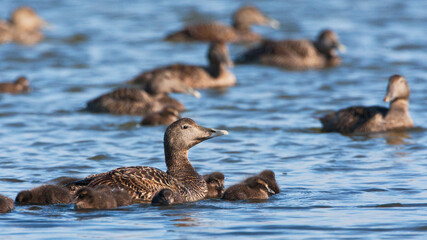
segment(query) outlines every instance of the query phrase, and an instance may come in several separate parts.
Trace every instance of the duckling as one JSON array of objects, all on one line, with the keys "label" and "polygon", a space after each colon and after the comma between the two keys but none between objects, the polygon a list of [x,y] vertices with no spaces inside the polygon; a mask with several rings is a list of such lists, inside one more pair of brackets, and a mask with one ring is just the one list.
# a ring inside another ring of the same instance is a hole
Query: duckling
[{"label": "duckling", "polygon": [[414,125],[408,110],[410,90],[406,79],[400,75],[394,75],[390,77],[384,102],[390,102],[390,106],[388,109],[380,106],[373,106],[369,107],[357,106],[346,108],[329,114],[320,118],[322,125],[322,130],[326,132],[339,132],[343,134],[377,132],[386,131],[394,129],[404,129],[413,127]]},{"label": "duckling", "polygon": [[151,126],[160,125],[169,125],[174,122],[180,118],[180,114],[179,111],[172,107],[168,106],[166,106],[161,110],[157,112],[148,113],[141,121],[141,125],[153,125]]},{"label": "duckling", "polygon": [[154,112],[159,111],[166,106],[170,106],[181,112],[185,110],[184,105],[178,101],[168,96],[168,93],[173,92],[187,93],[200,98],[200,93],[187,86],[185,83],[177,80],[168,78],[166,74],[161,74],[151,81],[149,81],[145,87],[145,91],[137,88],[120,88],[108,93],[102,95],[88,102],[86,108],[87,111],[101,113],[103,113],[137,115],[144,115],[150,112]]},{"label": "duckling", "polygon": [[280,193],[280,189],[277,183],[275,178],[275,174],[273,171],[269,170],[265,170],[258,174],[259,178],[260,177],[266,182],[271,190],[276,194]]},{"label": "duckling", "polygon": [[262,178],[258,176],[248,178],[241,183],[230,186],[225,192],[222,199],[233,201],[238,200],[260,200],[269,198],[269,194],[273,195],[276,193],[271,189],[270,189],[266,181],[262,179]]},{"label": "duckling", "polygon": [[224,183],[224,174],[220,172],[212,172],[214,173],[207,174],[203,176],[203,177],[207,184],[208,190],[208,194],[207,192],[206,198],[221,198],[223,195],[225,190]]},{"label": "duckling", "polygon": [[180,194],[176,193],[169,189],[161,189],[153,198],[151,204],[154,205],[169,205],[181,203],[185,202],[183,198],[182,198]]},{"label": "duckling", "polygon": [[10,210],[14,210],[14,205],[13,200],[5,196],[0,194],[0,213],[6,213],[12,211]]},{"label": "duckling", "polygon": [[101,185],[107,185],[114,188],[118,188],[126,190],[131,195],[133,200],[144,202],[151,201],[155,194],[162,189],[167,188],[175,192],[179,193],[186,202],[204,199],[208,191],[206,183],[202,176],[200,176],[191,164],[188,158],[188,150],[192,147],[206,140],[219,136],[229,134],[224,130],[217,130],[200,126],[190,118],[183,118],[173,123],[167,127],[164,137],[164,149],[167,169],[166,173],[156,168],[143,166],[118,168],[109,172],[91,175],[84,179],[73,183],[68,186],[72,191],[75,191],[83,186],[87,186],[91,187]]},{"label": "duckling", "polygon": [[70,192],[65,188],[59,186],[53,185],[43,185],[32,189],[19,192],[16,197],[15,201],[22,204],[38,204],[42,205],[47,204],[66,204],[71,203],[72,199]]},{"label": "duckling", "polygon": [[35,44],[39,42],[44,38],[43,34],[40,30],[47,23],[30,7],[24,6],[16,9],[12,14],[9,22],[0,21],[0,44],[14,41],[23,44],[30,45]]},{"label": "duckling", "polygon": [[286,69],[295,70],[317,69],[338,66],[341,62],[340,58],[336,53],[335,49],[344,52],[346,48],[339,41],[337,35],[331,30],[323,30],[319,35],[316,41],[304,40],[286,40],[280,41],[266,40],[259,45],[249,50],[236,59],[236,63],[250,63],[254,62],[266,65],[270,65],[282,67]]},{"label": "duckling", "polygon": [[133,84],[141,84],[143,85],[150,81],[158,75],[167,73],[172,76],[172,78],[180,80],[189,86],[196,89],[203,88],[213,88],[230,87],[236,85],[236,79],[233,73],[227,70],[227,66],[232,68],[233,64],[229,57],[229,52],[226,44],[222,42],[214,42],[210,44],[207,56],[209,60],[209,66],[200,66],[181,64],[176,64],[162,67],[142,73],[129,82]]},{"label": "duckling", "polygon": [[89,187],[83,187],[76,192],[75,205],[75,209],[113,209],[118,207],[117,203],[114,197],[111,192],[104,189],[97,189]]},{"label": "duckling", "polygon": [[188,26],[181,30],[168,35],[165,40],[170,41],[206,41],[210,42],[214,41],[233,42],[254,42],[263,39],[260,35],[251,31],[251,25],[268,25],[276,29],[281,25],[277,20],[271,19],[262,14],[259,9],[253,6],[243,6],[236,11],[233,15],[233,26],[227,26],[217,22],[205,24],[201,24],[190,26]]},{"label": "duckling", "polygon": [[12,82],[8,82],[0,83],[0,93],[8,93],[13,94],[26,93],[30,91],[29,82],[27,78],[23,76],[19,76],[12,84]]}]

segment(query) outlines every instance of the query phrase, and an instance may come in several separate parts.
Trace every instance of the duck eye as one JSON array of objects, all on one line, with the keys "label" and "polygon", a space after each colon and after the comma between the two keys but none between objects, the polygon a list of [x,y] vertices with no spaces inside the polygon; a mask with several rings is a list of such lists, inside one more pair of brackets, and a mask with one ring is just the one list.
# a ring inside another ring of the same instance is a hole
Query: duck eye
[{"label": "duck eye", "polygon": [[182,128],[184,129],[188,129],[190,127],[187,125],[183,125]]}]

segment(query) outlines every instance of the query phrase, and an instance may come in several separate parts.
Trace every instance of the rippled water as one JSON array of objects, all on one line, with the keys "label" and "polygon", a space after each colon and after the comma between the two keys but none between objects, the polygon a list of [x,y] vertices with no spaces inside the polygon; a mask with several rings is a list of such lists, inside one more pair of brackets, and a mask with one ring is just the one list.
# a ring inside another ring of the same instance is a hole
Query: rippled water
[{"label": "rippled water", "polygon": [[[203,90],[201,100],[184,95],[173,95],[188,106],[184,116],[192,118],[203,126],[227,129],[231,134],[205,142],[191,150],[190,159],[200,173],[223,171],[228,186],[264,169],[274,170],[283,193],[261,202],[231,202],[209,200],[168,207],[155,207],[139,204],[108,211],[76,211],[69,205],[47,206],[17,206],[13,212],[0,215],[0,238],[135,238],[186,239],[243,237],[248,238],[424,238],[427,231],[427,194],[426,127],[427,111],[426,78],[427,62],[426,1],[337,1],[332,0],[318,1],[157,1],[23,1],[1,0],[0,15],[3,19],[18,5],[31,4],[54,27],[44,32],[47,39],[37,46],[0,45],[0,81],[12,80],[19,75],[27,75],[34,89],[29,95],[0,95],[0,193],[14,198],[19,191],[33,187],[60,176],[82,177],[122,166],[145,165],[165,169],[162,140],[165,127],[138,127],[139,117],[81,113],[86,101],[119,86],[143,70],[175,62],[205,64],[206,44],[174,44],[160,41],[165,34],[190,22],[214,19],[229,23],[231,12],[246,2],[258,5],[267,15],[279,20],[283,27],[278,31],[261,26],[254,29],[270,38],[314,38],[321,29],[333,28],[347,48],[341,67],[318,71],[292,72],[270,67],[250,65],[236,66],[233,70],[238,80],[238,86],[225,90]],[[319,133],[320,124],[315,117],[329,111],[353,105],[382,105],[388,77],[396,73],[405,75],[412,90],[410,111],[417,128],[408,131],[354,136],[345,136],[334,133]],[[244,51],[246,46],[232,45],[230,49],[233,57]]]}]

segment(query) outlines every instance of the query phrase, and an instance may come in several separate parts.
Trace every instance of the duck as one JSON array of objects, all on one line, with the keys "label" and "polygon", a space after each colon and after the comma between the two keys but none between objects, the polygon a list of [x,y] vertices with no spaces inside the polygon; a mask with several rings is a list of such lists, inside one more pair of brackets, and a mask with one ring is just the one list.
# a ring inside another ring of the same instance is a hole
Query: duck
[{"label": "duck", "polygon": [[179,193],[176,193],[171,190],[166,188],[159,191],[152,199],[151,204],[154,205],[168,205],[177,204],[185,202],[185,201],[181,196]]},{"label": "duck", "polygon": [[189,87],[184,83],[178,80],[172,79],[166,79],[162,77],[167,74],[161,74],[151,81],[148,82],[144,89],[136,88],[120,88],[116,89],[111,92],[102,95],[88,102],[85,109],[86,111],[98,113],[108,113],[120,115],[144,115],[150,112],[154,112],[159,111],[166,106],[170,106],[181,112],[185,110],[185,106],[180,102],[172,98],[167,94],[171,92],[186,93],[190,94],[198,98],[200,97],[200,93]]},{"label": "duck", "polygon": [[28,79],[24,76],[20,76],[13,82],[6,82],[0,83],[0,93],[8,93],[13,94],[28,93],[30,90],[29,83]]},{"label": "duck", "polygon": [[27,6],[23,6],[16,9],[12,13],[9,21],[0,21],[0,43],[16,42],[21,44],[30,45],[36,44],[44,39],[44,36],[40,29],[48,24],[37,14],[33,8]]},{"label": "duck", "polygon": [[264,200],[269,198],[269,195],[274,195],[275,193],[268,185],[268,183],[259,176],[255,176],[245,179],[242,183],[236,184],[231,186],[224,192],[223,199],[231,201],[242,200]]},{"label": "duck", "polygon": [[16,197],[15,202],[22,204],[35,204],[39,205],[54,204],[68,204],[72,202],[72,197],[69,191],[65,188],[60,186],[54,185],[43,185],[32,189],[19,192]]},{"label": "duck", "polygon": [[233,67],[233,63],[230,58],[227,46],[224,42],[211,42],[207,55],[209,62],[209,66],[201,66],[181,64],[176,64],[157,68],[149,71],[143,72],[127,83],[144,85],[151,81],[159,75],[169,73],[174,79],[178,79],[186,84],[190,87],[197,89],[212,88],[224,88],[234,86],[236,83],[236,78],[234,74],[227,69],[227,67]]},{"label": "duck", "polygon": [[73,177],[62,176],[48,181],[48,183],[51,183],[58,186],[62,187],[70,183],[81,180],[81,178]]},{"label": "duck", "polygon": [[266,40],[258,45],[248,50],[238,57],[235,62],[239,64],[252,63],[259,63],[265,65],[269,65],[281,67],[290,70],[298,70],[319,69],[333,67],[337,66],[341,64],[341,58],[337,55],[336,50],[343,52],[345,52],[345,45],[341,44],[336,33],[331,30],[327,29],[322,31],[321,31],[316,40],[314,41],[304,39],[302,40],[284,40],[280,41],[270,40]]},{"label": "duck", "polygon": [[196,41],[201,41],[210,42],[214,41],[235,42],[255,42],[262,39],[261,35],[258,34],[251,31],[251,25],[267,25],[275,29],[279,28],[280,24],[278,21],[267,17],[255,6],[243,6],[236,11],[233,15],[233,25],[229,26],[216,22],[204,24],[200,24],[187,26],[183,29],[168,35],[165,39],[167,41],[183,42]]},{"label": "duck", "polygon": [[75,197],[74,203],[75,201],[74,208],[77,209],[113,209],[118,207],[117,201],[110,190],[93,188],[89,187],[83,187],[76,192]]},{"label": "duck", "polygon": [[368,107],[360,106],[355,106],[339,110],[326,115],[320,118],[323,132],[338,132],[344,134],[382,132],[397,129],[403,129],[412,128],[414,124],[409,113],[409,102],[410,90],[406,78],[400,75],[392,75],[389,80],[385,97],[383,102],[390,102],[389,109],[381,106],[372,106]]},{"label": "duck", "polygon": [[224,181],[225,178],[223,173],[219,172],[214,172],[209,174],[203,175],[203,177],[207,184],[208,190],[208,194],[207,192],[206,198],[221,198],[223,195],[225,190]]},{"label": "duck", "polygon": [[271,194],[273,191],[275,195],[276,194],[280,193],[280,189],[277,183],[275,178],[275,174],[273,171],[269,170],[264,170],[257,175],[264,180],[268,185],[272,192],[268,192]]},{"label": "duck", "polygon": [[180,118],[180,112],[176,109],[172,107],[168,106],[166,106],[161,110],[157,112],[152,112],[147,114],[142,120],[140,124],[143,125],[147,126],[168,125],[176,121]]},{"label": "duck", "polygon": [[7,213],[14,209],[14,204],[12,199],[0,194],[0,213]]},{"label": "duck", "polygon": [[194,146],[206,140],[216,137],[229,134],[226,130],[219,130],[211,128],[206,128],[199,125],[193,120],[189,118],[182,118],[168,126],[164,135],[164,146],[165,160],[167,168],[166,172],[156,168],[145,166],[126,167],[118,168],[108,172],[91,175],[80,181],[75,182],[66,186],[73,192],[84,186],[94,187],[100,185],[106,185],[115,188],[119,188],[129,192],[133,201],[144,202],[150,202],[156,193],[162,189],[167,188],[181,195],[185,202],[190,202],[204,199],[208,191],[206,183],[202,176],[200,176],[191,164],[188,158],[188,150]]}]

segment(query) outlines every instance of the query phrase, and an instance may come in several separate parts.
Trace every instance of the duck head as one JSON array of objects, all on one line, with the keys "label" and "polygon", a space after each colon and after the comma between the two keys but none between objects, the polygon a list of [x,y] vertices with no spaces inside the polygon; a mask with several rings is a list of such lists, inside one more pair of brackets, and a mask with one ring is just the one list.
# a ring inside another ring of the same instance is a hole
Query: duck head
[{"label": "duck head", "polygon": [[276,20],[269,18],[262,13],[259,9],[253,6],[244,6],[240,8],[233,14],[233,26],[238,29],[243,30],[249,30],[250,25],[266,25],[276,29],[280,27],[280,23]]},{"label": "duck head", "polygon": [[403,76],[399,75],[394,75],[389,78],[389,83],[387,89],[386,95],[384,99],[384,102],[392,102],[397,99],[409,99],[410,94],[410,90],[407,81]]}]

